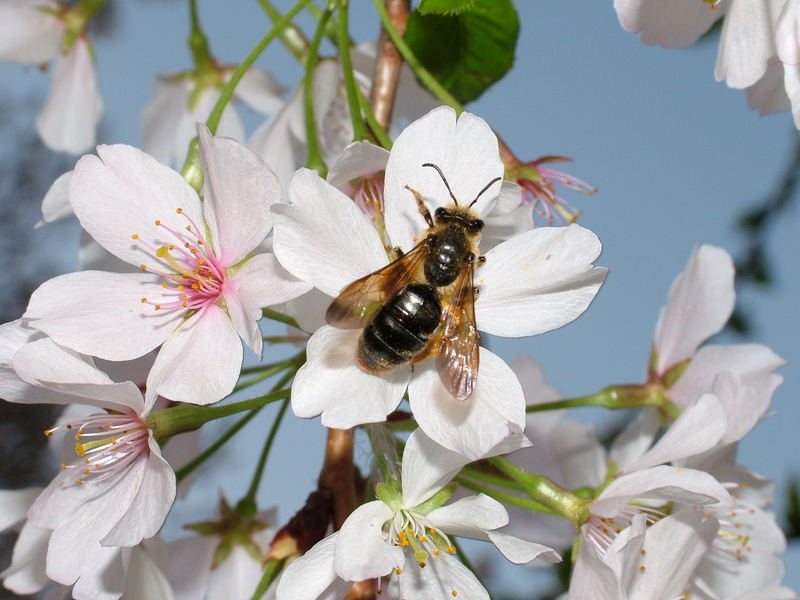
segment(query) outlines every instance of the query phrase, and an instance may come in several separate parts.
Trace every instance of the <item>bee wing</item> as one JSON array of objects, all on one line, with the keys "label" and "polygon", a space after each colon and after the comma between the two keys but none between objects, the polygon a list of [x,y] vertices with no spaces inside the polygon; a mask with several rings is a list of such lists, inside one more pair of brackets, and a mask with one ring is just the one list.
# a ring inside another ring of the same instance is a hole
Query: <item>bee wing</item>
[{"label": "bee wing", "polygon": [[436,367],[441,379],[451,394],[459,400],[466,400],[471,394],[474,388],[479,368],[479,350],[480,336],[475,323],[473,275],[474,268],[470,266],[463,270],[456,281],[453,295],[442,311],[442,329],[440,346],[437,351]]},{"label": "bee wing", "polygon": [[424,239],[407,253],[386,266],[346,286],[333,301],[326,312],[326,320],[328,324],[345,329],[363,328],[368,322],[374,312],[379,308],[399,289],[419,279],[420,273],[424,266],[424,260],[428,253],[429,243]]}]

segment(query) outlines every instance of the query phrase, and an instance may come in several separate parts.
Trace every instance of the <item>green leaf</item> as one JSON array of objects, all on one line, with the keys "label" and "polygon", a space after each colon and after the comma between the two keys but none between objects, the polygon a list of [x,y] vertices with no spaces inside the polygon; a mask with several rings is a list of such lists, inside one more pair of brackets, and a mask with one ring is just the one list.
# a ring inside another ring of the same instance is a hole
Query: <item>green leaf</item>
[{"label": "green leaf", "polygon": [[457,15],[470,10],[474,7],[476,0],[422,0],[419,5],[418,10],[422,15],[432,14],[449,15]]},{"label": "green leaf", "polygon": [[[447,5],[466,5],[465,1],[449,0],[428,0],[410,15],[404,37],[414,54],[421,62],[459,102],[466,103],[477,99],[494,83],[503,77],[513,65],[515,49],[519,31],[519,20],[511,0],[472,0],[470,8],[462,8],[462,13],[449,15],[433,13],[431,8]],[[429,12],[424,14],[423,7]]]}]

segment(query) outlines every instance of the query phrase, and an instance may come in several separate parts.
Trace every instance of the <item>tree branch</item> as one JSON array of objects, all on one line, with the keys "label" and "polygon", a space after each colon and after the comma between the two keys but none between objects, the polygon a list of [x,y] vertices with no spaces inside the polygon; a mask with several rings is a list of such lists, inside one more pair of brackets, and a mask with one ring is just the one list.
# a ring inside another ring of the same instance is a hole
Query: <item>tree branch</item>
[{"label": "tree branch", "polygon": [[[377,120],[384,129],[388,129],[391,121],[403,59],[394,43],[385,28],[381,26],[378,48],[378,56],[376,61],[371,92],[370,103]],[[389,18],[397,31],[401,36],[404,32],[410,9],[410,0],[386,0],[386,6]]]}]

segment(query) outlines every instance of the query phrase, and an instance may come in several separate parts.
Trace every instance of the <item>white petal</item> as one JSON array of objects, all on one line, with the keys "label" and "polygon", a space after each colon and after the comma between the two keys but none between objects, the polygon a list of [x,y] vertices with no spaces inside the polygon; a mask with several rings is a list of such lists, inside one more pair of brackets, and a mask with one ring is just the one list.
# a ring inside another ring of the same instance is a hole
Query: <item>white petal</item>
[{"label": "white petal", "polygon": [[726,80],[729,86],[735,88],[745,88],[756,83],[765,73],[768,59],[776,53],[773,25],[780,9],[780,3],[769,0],[732,0],[727,8],[721,35],[715,75],[718,81]]},{"label": "white petal", "polygon": [[[785,83],[784,64],[772,57],[768,63],[766,72],[759,81],[747,88],[747,104],[750,109],[758,110],[761,116],[789,110],[792,106],[786,91],[788,87]],[[787,70],[793,68],[787,66]]]},{"label": "white petal", "polygon": [[541,544],[531,542],[503,533],[490,531],[488,535],[490,540],[501,552],[507,559],[516,564],[527,564],[538,560],[540,564],[552,564],[561,562],[561,557],[553,549]]},{"label": "white petal", "polygon": [[253,134],[248,141],[248,146],[260,155],[275,173],[285,189],[292,174],[301,164],[298,157],[301,153],[301,144],[291,133],[291,120],[295,112],[302,112],[302,95],[299,89],[279,112],[262,124]]},{"label": "white petal", "polygon": [[277,586],[276,595],[277,600],[316,600],[337,577],[334,567],[334,549],[339,533],[337,532],[325,538],[316,544],[301,557],[290,564],[283,572]]},{"label": "white petal", "polygon": [[480,494],[467,497],[441,507],[434,510],[427,515],[428,520],[441,530],[448,534],[484,540],[488,539],[487,532],[505,526],[508,522],[508,514],[502,504],[486,495]]},{"label": "white petal", "polygon": [[446,448],[462,454],[474,461],[487,455],[489,451],[508,436],[522,433],[525,423],[524,397],[521,387],[512,370],[503,360],[485,348],[480,347],[480,366],[476,386],[470,397],[463,401],[456,400],[443,384],[432,359],[415,365],[408,392],[410,405],[418,424],[429,437]]},{"label": "white petal", "polygon": [[706,394],[699,398],[697,402],[682,411],[680,415],[667,430],[655,446],[626,468],[629,472],[673,461],[704,452],[717,444],[725,433],[727,422],[723,406],[717,396]]},{"label": "white petal", "polygon": [[563,479],[562,483],[568,487],[573,488],[586,486],[597,487],[604,481],[607,469],[607,458],[605,449],[598,439],[594,431],[594,427],[570,420],[565,420],[558,423],[551,433],[548,438],[555,461],[559,468]]},{"label": "white petal", "polygon": [[157,277],[147,274],[120,274],[97,271],[83,271],[60,276],[45,282],[32,294],[24,318],[30,320],[30,326],[47,334],[57,343],[81,353],[111,360],[129,360],[142,356],[160,344],[170,332],[178,315],[168,311],[155,311],[152,306],[141,302],[141,297],[158,303],[164,292]]},{"label": "white petal", "polygon": [[235,91],[235,97],[248,105],[251,109],[264,114],[275,114],[284,106],[283,94],[285,90],[268,72],[251,66],[245,73],[237,85]]},{"label": "white petal", "polygon": [[338,576],[349,581],[358,581],[380,577],[403,565],[404,559],[402,549],[386,540],[386,534],[382,529],[384,524],[393,518],[392,510],[384,503],[376,500],[362,505],[350,514],[341,527],[335,544],[334,559],[334,568]]},{"label": "white petal", "polygon": [[171,588],[165,576],[145,550],[139,546],[132,549],[126,577],[125,600],[132,600],[172,600],[174,596]]},{"label": "white petal", "polygon": [[194,129],[187,129],[188,139],[177,139],[178,124],[187,119],[189,107],[190,82],[185,80],[173,80],[169,77],[159,77],[154,81],[153,99],[144,109],[142,117],[142,150],[164,164],[172,164],[177,165],[185,158],[189,143],[194,134]]},{"label": "white petal", "polygon": [[477,326],[480,330],[506,337],[518,337],[539,334],[562,326],[582,314],[596,294],[606,274],[606,269],[591,267],[602,247],[595,233],[574,224],[566,227],[552,228],[538,228],[519,235],[497,246],[486,255],[486,264],[475,273],[475,285],[481,289],[475,305]]},{"label": "white petal", "polygon": [[229,138],[213,137],[205,125],[199,124],[197,129],[200,142],[200,154],[205,174],[204,214],[212,233],[212,241],[221,264],[226,267],[236,264],[257,246],[266,236],[272,225],[270,207],[281,199],[281,188],[276,176],[259,156],[241,143]]},{"label": "white petal", "polygon": [[731,499],[727,491],[709,474],[697,470],[665,466],[658,466],[624,475],[612,481],[592,504],[591,509],[594,514],[605,517],[615,516],[626,505],[632,500],[644,498],[662,500],[694,505],[715,505],[723,508],[730,505]]},{"label": "white petal", "polygon": [[326,180],[332,185],[347,193],[350,180],[362,177],[372,175],[385,169],[389,158],[389,151],[366,141],[356,141],[345,147],[330,168]]},{"label": "white petal", "polygon": [[784,65],[784,84],[787,95],[790,101],[792,113],[796,127],[800,130],[800,65],[792,66]]},{"label": "white petal", "polygon": [[73,597],[77,600],[118,600],[125,590],[126,572],[130,555],[130,549],[110,548],[102,548],[102,551],[88,560],[72,590]]},{"label": "white petal", "polygon": [[584,536],[581,540],[578,556],[571,575],[569,590],[569,598],[575,599],[594,598],[605,600],[618,599],[625,599],[625,593],[617,576],[610,566],[605,563],[597,547]]},{"label": "white petal", "polygon": [[313,287],[310,291],[286,303],[284,306],[283,312],[295,318],[302,330],[309,333],[313,333],[326,324],[325,315],[327,309],[331,302],[331,297]]},{"label": "white petal", "polygon": [[531,229],[534,225],[533,214],[533,204],[520,206],[509,212],[485,218],[485,226],[482,232],[479,248],[482,255],[499,244]]},{"label": "white petal", "polygon": [[71,170],[59,176],[53,183],[48,190],[42,202],[42,220],[40,224],[53,222],[74,214],[69,199],[69,187],[72,174]]},{"label": "white petal", "polygon": [[51,149],[77,155],[89,150],[95,143],[95,131],[103,110],[103,103],[97,89],[95,70],[92,57],[85,39],[79,36],[67,56],[58,56],[53,73],[50,93],[46,102],[36,120],[36,127],[43,142]]},{"label": "white petal", "polygon": [[63,33],[63,25],[56,17],[41,10],[46,7],[51,10],[58,11],[57,5],[49,2],[17,2],[0,2],[0,61],[19,62],[34,64],[45,63],[56,55]]},{"label": "white petal", "polygon": [[207,597],[211,600],[250,600],[261,578],[262,572],[261,566],[241,545],[235,545],[229,556],[209,574]]},{"label": "white petal", "polygon": [[800,63],[800,37],[798,34],[798,26],[800,23],[798,19],[798,6],[796,1],[785,1],[781,9],[775,27],[775,39],[777,55],[781,62],[787,65],[793,66]]},{"label": "white petal", "polygon": [[773,586],[765,589],[750,593],[747,593],[736,597],[736,600],[797,600],[798,596],[796,592],[786,587]]},{"label": "white petal", "polygon": [[609,457],[614,460],[618,469],[627,472],[631,470],[629,466],[641,457],[652,445],[661,427],[658,412],[654,407],[646,407],[641,409],[635,419],[628,424],[614,440],[609,453]]},{"label": "white petal", "polygon": [[[79,160],[74,170],[69,192],[73,209],[83,227],[98,243],[124,261],[136,266],[145,265],[157,271],[173,272],[171,268],[155,256],[152,248],[179,242],[179,238],[167,231],[183,232],[188,223],[187,216],[201,227],[203,222],[199,199],[194,191],[179,174],[136,148],[120,144],[109,146],[98,146],[98,156],[86,155]],[[138,234],[141,244],[131,237]],[[155,225],[158,220],[163,226]],[[182,214],[176,212],[180,207]]]},{"label": "white petal", "polygon": [[641,41],[647,44],[676,48],[687,46],[695,42],[724,12],[711,6],[711,4],[692,0],[672,0],[666,3],[655,0],[615,0],[614,5],[622,27],[631,32],[641,32]]},{"label": "white petal", "polygon": [[22,528],[14,546],[11,563],[0,575],[3,580],[3,585],[17,594],[32,594],[38,592],[48,584],[50,580],[45,571],[45,564],[50,531],[38,528],[27,522]]},{"label": "white petal", "polygon": [[273,207],[274,223],[274,251],[283,266],[294,275],[310,283],[330,296],[336,296],[347,284],[386,265],[388,261],[385,250],[376,231],[365,214],[360,211],[352,200],[323,180],[313,171],[301,169],[294,176],[289,185],[289,195],[292,205],[277,205]]},{"label": "white petal", "polygon": [[460,600],[489,600],[489,595],[472,572],[459,561],[446,553],[430,558],[423,569],[412,564],[402,571],[403,573],[390,579],[388,589],[389,597],[393,599],[414,600],[452,600],[456,598]]},{"label": "white petal", "polygon": [[6,530],[25,519],[28,509],[33,501],[41,492],[43,488],[27,488],[16,490],[0,490],[0,533]]},{"label": "white petal", "polygon": [[[503,175],[503,165],[499,155],[496,136],[484,120],[468,112],[462,113],[458,118],[452,108],[442,106],[433,110],[407,127],[398,137],[393,146],[386,169],[385,188],[385,219],[387,232],[393,244],[407,250],[414,244],[413,240],[425,230],[426,225],[418,210],[414,196],[405,188],[406,184],[422,195],[431,214],[438,207],[453,203],[439,174],[433,168],[421,166],[426,163],[435,164],[442,170],[458,203],[468,205],[490,181]],[[500,190],[500,183],[495,183],[473,207],[478,215],[488,213]]]},{"label": "white petal", "polygon": [[239,376],[243,354],[242,345],[229,317],[222,309],[212,304],[189,318],[165,341],[151,370],[147,384],[147,401],[150,406],[156,394],[175,401],[204,405],[218,401],[231,392]]},{"label": "white petal", "polygon": [[356,364],[356,347],[360,331],[342,330],[323,325],[310,339],[307,348],[307,362],[297,373],[292,388],[292,407],[296,416],[303,418],[312,417],[322,413],[322,424],[329,427],[345,429],[359,424],[384,421],[386,417],[401,401],[410,377],[410,368],[402,366],[379,376],[365,372]]},{"label": "white petal", "polygon": [[715,246],[703,245],[693,251],[686,268],[674,281],[670,290],[668,302],[661,313],[654,338],[654,343],[658,356],[658,372],[663,373],[668,368],[692,356],[703,341],[721,330],[732,312],[735,300],[735,292],[733,287],[734,273],[733,261],[726,251]]}]

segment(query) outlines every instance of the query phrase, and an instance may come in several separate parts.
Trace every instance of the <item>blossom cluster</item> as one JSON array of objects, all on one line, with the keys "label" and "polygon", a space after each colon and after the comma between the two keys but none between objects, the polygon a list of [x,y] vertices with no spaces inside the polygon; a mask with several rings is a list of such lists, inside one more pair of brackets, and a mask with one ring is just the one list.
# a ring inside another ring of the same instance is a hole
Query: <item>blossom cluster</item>
[{"label": "blossom cluster", "polygon": [[[785,538],[771,510],[773,484],[737,462],[737,445],[768,413],[784,361],[765,345],[708,343],[730,319],[735,303],[733,260],[723,248],[698,245],[673,284],[656,326],[644,382],[610,386],[580,399],[563,399],[530,355],[508,362],[487,348],[484,336],[526,338],[559,329],[587,311],[604,282],[608,269],[594,265],[603,249],[596,233],[574,222],[579,213],[556,192],[555,185],[589,193],[592,186],[544,165],[566,159],[550,154],[533,161],[504,160],[497,134],[481,116],[435,103],[406,70],[400,74],[397,107],[407,127],[386,132],[390,143],[358,138],[352,101],[369,92],[375,46],[354,46],[349,60],[322,60],[290,99],[266,72],[221,65],[196,48],[194,69],[159,78],[154,103],[145,112],[144,150],[125,144],[99,145],[56,180],[42,203],[44,223],[75,215],[86,237],[79,271],[48,279],[34,291],[20,319],[0,325],[0,398],[8,403],[61,405],[65,408],[46,436],[60,468],[47,487],[0,491],[0,530],[19,529],[10,566],[0,574],[5,587],[19,594],[49,593],[84,600],[267,598],[300,600],[383,596],[397,600],[490,599],[490,593],[460,547],[460,537],[485,541],[516,566],[567,563],[572,576],[562,598],[610,600],[780,600],[798,597],[782,585]],[[35,63],[57,59],[52,96],[39,119],[39,133],[51,147],[79,154],[91,148],[100,108],[85,29],[96,7],[86,0],[72,5],[0,2],[0,16],[13,20],[15,35],[0,41],[0,58]],[[199,452],[196,430],[216,418],[247,413],[230,431],[233,436],[263,405],[282,401],[246,494],[234,504],[222,493],[216,519],[182,525],[192,534],[169,540],[159,534],[175,502],[193,482],[193,473],[228,437]],[[255,498],[274,436],[288,407],[297,418],[318,418],[330,437],[319,485],[290,520],[257,505]],[[611,440],[599,440],[593,428],[567,417],[564,409],[584,405],[636,410],[634,419]],[[269,119],[247,140],[240,117],[219,98],[223,88]],[[363,474],[352,463],[352,435],[357,427],[369,437],[372,461]],[[281,375],[272,392],[238,402],[230,397],[268,378]],[[294,358],[275,361],[275,343],[302,344]],[[289,325],[285,336],[263,336],[264,318]],[[617,10],[647,14],[648,2],[617,2]],[[304,150],[330,168],[303,168]],[[246,345],[260,360],[243,370]],[[59,81],[83,93],[63,98]],[[54,119],[50,105],[68,111]],[[188,151],[187,168],[175,170]]]}]

